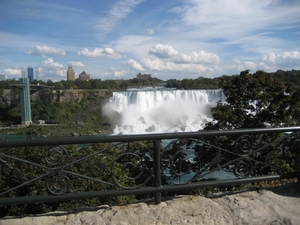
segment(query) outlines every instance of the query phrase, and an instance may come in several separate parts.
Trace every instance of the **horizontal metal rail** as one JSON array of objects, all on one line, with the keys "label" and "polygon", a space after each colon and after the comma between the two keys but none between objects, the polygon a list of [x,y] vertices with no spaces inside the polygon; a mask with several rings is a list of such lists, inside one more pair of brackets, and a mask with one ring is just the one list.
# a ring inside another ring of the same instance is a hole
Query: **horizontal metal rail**
[{"label": "horizontal metal rail", "polygon": [[108,196],[112,197],[115,196],[130,195],[134,194],[136,195],[143,194],[158,193],[170,191],[179,191],[191,189],[199,189],[204,188],[226,186],[233,185],[237,185],[245,183],[251,183],[265,181],[269,181],[281,179],[295,178],[299,174],[293,173],[294,174],[278,175],[273,175],[257,177],[241,179],[232,180],[214,181],[201,182],[197,183],[192,183],[188,185],[175,185],[161,186],[160,188],[152,187],[142,187],[138,189],[124,190],[109,190],[99,191],[80,193],[71,193],[63,195],[55,196],[46,196],[42,199],[40,196],[36,196],[13,198],[7,198],[1,199],[0,204],[5,205],[28,204],[40,202],[52,202],[74,200],[86,199],[97,198],[104,198]]},{"label": "horizontal metal rail", "polygon": [[187,132],[165,133],[142,134],[132,135],[106,135],[88,136],[68,137],[46,138],[39,139],[33,140],[13,140],[4,141],[0,142],[0,148],[5,147],[13,147],[36,146],[60,145],[77,144],[98,143],[121,142],[139,141],[148,140],[153,140],[174,139],[195,138],[217,136],[235,136],[247,134],[259,134],[272,133],[293,132],[300,131],[300,126],[295,127],[290,127],[268,128],[244,129],[229,130],[223,131],[209,131]]}]

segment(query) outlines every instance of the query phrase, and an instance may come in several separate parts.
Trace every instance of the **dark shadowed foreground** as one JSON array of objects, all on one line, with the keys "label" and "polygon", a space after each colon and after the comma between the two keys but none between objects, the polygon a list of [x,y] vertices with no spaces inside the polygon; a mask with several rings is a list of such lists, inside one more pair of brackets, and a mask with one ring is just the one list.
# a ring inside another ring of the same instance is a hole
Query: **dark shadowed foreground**
[{"label": "dark shadowed foreground", "polygon": [[249,224],[256,225],[260,224],[281,225],[296,225],[300,223],[300,186],[296,183],[292,183],[275,188],[267,189],[262,189],[223,193],[215,194],[209,197],[197,196],[180,196],[170,199],[165,199],[160,205],[155,205],[146,201],[128,205],[111,207],[107,206],[102,206],[91,208],[86,208],[65,212],[56,212],[28,217],[20,218],[5,218],[0,220],[0,225],[38,225],[42,224],[69,225],[105,225],[103,224],[112,225],[130,225],[141,224],[145,225],[172,224],[208,224],[225,225],[234,224],[238,225],[243,224]]}]

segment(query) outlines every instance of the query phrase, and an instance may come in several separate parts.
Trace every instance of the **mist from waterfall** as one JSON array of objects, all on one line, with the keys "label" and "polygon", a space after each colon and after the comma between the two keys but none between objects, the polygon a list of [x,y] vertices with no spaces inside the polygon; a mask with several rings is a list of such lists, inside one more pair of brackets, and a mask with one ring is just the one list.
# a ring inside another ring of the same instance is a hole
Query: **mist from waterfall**
[{"label": "mist from waterfall", "polygon": [[114,134],[136,134],[151,133],[178,132],[186,132],[197,131],[203,128],[207,122],[212,121],[210,108],[216,105],[218,101],[224,101],[225,97],[221,89],[201,90],[187,90],[159,89],[145,90],[141,90],[129,90],[122,92],[114,92],[108,103],[103,108],[104,114],[111,117],[115,122],[116,126],[114,129]]}]

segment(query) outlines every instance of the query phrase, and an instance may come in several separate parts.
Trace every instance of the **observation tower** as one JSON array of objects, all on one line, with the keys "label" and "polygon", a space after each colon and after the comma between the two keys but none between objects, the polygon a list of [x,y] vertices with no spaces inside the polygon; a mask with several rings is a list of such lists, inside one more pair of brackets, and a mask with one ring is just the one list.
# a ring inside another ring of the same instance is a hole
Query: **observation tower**
[{"label": "observation tower", "polygon": [[31,110],[30,91],[30,87],[29,78],[21,78],[19,79],[20,83],[19,88],[21,88],[20,97],[21,107],[22,121],[22,125],[29,125],[32,123],[31,114]]},{"label": "observation tower", "polygon": [[10,86],[12,87],[16,87],[20,89],[20,97],[21,109],[22,125],[28,125],[32,124],[31,111],[31,104],[30,91],[36,91],[40,89],[47,89],[51,88],[50,86],[42,85],[36,84],[38,85],[32,84],[30,84],[29,79],[30,78],[21,78],[19,79],[20,83],[18,84],[14,84]]}]

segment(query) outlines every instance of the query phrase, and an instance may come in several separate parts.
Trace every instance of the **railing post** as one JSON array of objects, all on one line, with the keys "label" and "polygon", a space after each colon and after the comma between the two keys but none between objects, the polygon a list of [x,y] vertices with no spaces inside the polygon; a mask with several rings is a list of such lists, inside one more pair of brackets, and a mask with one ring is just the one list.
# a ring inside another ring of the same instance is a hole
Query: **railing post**
[{"label": "railing post", "polygon": [[298,139],[295,141],[297,141],[296,146],[296,172],[298,173],[297,180],[298,184],[300,184],[300,134],[298,134]]},{"label": "railing post", "polygon": [[[160,145],[161,140],[154,140],[154,186],[157,188],[161,188],[162,184],[161,179],[161,143]],[[161,192],[157,192],[153,194],[155,195],[154,196],[155,204],[160,204],[161,202]]]}]

